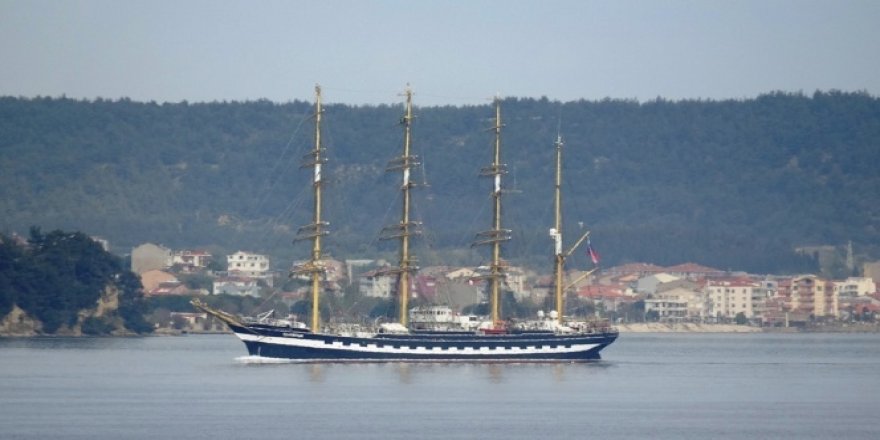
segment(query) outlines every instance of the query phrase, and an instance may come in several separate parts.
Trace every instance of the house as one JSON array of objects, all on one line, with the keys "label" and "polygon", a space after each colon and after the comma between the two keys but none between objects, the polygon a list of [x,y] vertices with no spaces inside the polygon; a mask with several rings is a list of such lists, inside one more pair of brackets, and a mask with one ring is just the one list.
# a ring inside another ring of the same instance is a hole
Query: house
[{"label": "house", "polygon": [[390,265],[384,260],[356,259],[347,259],[345,262],[345,267],[348,280],[354,280],[357,273],[362,273],[363,271],[372,267],[382,267]]},{"label": "house", "polygon": [[606,285],[595,284],[583,286],[577,289],[577,294],[579,297],[591,299],[599,299],[609,297],[616,297],[625,296],[625,287],[618,285]]},{"label": "house", "polygon": [[467,281],[475,278],[479,276],[478,272],[469,268],[460,268],[447,272],[445,275],[446,278],[453,281]]},{"label": "house", "polygon": [[173,252],[172,257],[172,264],[180,267],[182,271],[189,272],[206,269],[212,259],[212,255],[208,252],[204,250],[182,250]]},{"label": "house", "polygon": [[243,251],[239,251],[235,253],[227,256],[227,271],[229,276],[238,277],[247,277],[260,279],[264,281],[269,287],[273,287],[273,274],[270,270],[270,260],[267,256]]},{"label": "house", "polygon": [[665,268],[664,272],[679,278],[694,280],[700,278],[720,277],[725,276],[725,272],[721,270],[716,269],[694,263],[685,263]]},{"label": "house", "polygon": [[145,295],[150,296],[172,296],[189,295],[193,293],[182,283],[178,281],[168,281],[164,282],[160,282],[157,287],[148,291],[145,291]]},{"label": "house", "polygon": [[435,300],[437,291],[437,281],[436,277],[428,275],[419,274],[415,276],[414,284],[415,286],[414,292],[416,296],[433,302]]},{"label": "house", "polygon": [[141,273],[140,277],[144,292],[149,292],[157,288],[161,284],[170,282],[179,283],[179,280],[172,274],[168,272],[160,270],[151,270]]},{"label": "house", "polygon": [[247,296],[260,297],[260,287],[257,278],[241,276],[229,276],[216,279],[213,283],[213,295],[223,294],[239,296]]},{"label": "house", "polygon": [[658,285],[671,282],[679,279],[678,277],[665,273],[657,273],[640,278],[636,283],[636,291],[645,294],[655,294]]},{"label": "house", "polygon": [[144,243],[132,249],[131,256],[131,270],[136,273],[140,274],[150,270],[161,270],[171,267],[172,261],[171,250],[160,245],[156,245],[151,243]]},{"label": "house", "polygon": [[681,278],[672,281],[659,283],[655,289],[655,293],[658,293],[678,288],[682,288],[696,291],[699,290],[705,286],[705,280],[696,281],[691,279]]},{"label": "house", "polygon": [[707,315],[706,295],[697,290],[678,287],[658,293],[653,297],[645,300],[645,312],[656,311],[661,321],[700,321]]},{"label": "house", "polygon": [[505,277],[504,279],[505,287],[511,291],[518,300],[527,297],[530,293],[527,284],[527,273],[525,269],[517,266],[510,266],[505,269]]},{"label": "house", "polygon": [[783,298],[776,296],[770,296],[765,302],[764,306],[762,307],[760,320],[762,326],[778,327],[786,325],[788,316],[788,313],[785,308],[785,301]]},{"label": "house", "polygon": [[609,268],[602,271],[602,276],[617,276],[636,275],[639,277],[643,277],[664,272],[664,268],[653,264],[645,263],[631,263]]},{"label": "house", "polygon": [[175,327],[186,327],[193,328],[204,323],[207,319],[207,313],[179,312],[171,312],[170,315],[171,320]]},{"label": "house", "polygon": [[242,251],[237,252],[227,256],[227,270],[231,273],[235,272],[237,275],[256,276],[262,276],[268,273],[270,269],[270,261],[268,257],[264,255]]},{"label": "house", "polygon": [[444,278],[438,278],[434,300],[435,304],[449,305],[454,310],[460,310],[467,306],[481,303],[486,301],[485,291],[478,286],[469,282],[461,281],[451,281]]},{"label": "house", "polygon": [[[336,288],[331,290],[338,290],[341,283],[344,279],[350,279],[347,274],[346,265],[340,261],[328,258],[324,258],[317,262],[317,266],[323,269],[322,278]],[[311,260],[297,260],[292,263],[291,272],[295,278],[303,281],[307,281],[311,279],[311,273],[307,270],[300,270],[311,267]]]},{"label": "house", "polygon": [[545,298],[553,294],[555,281],[553,276],[545,275],[537,278],[532,286],[531,299],[536,302],[542,301]]},{"label": "house", "polygon": [[864,321],[873,321],[880,312],[880,300],[872,296],[848,296],[840,298],[840,314],[842,319],[853,321],[857,320]]},{"label": "house", "polygon": [[778,285],[778,295],[784,302],[786,311],[800,315],[816,317],[837,317],[839,310],[839,298],[838,293],[834,288],[834,283],[814,275],[803,275],[780,281]]},{"label": "house", "polygon": [[638,300],[638,298],[630,295],[626,286],[620,285],[608,285],[595,284],[583,286],[576,290],[578,297],[592,300],[595,303],[602,304],[605,310],[612,311],[616,311],[620,305],[625,304],[632,303]]},{"label": "house", "polygon": [[709,299],[709,311],[708,315],[714,318],[723,318],[730,319],[734,318],[740,313],[749,319],[762,317],[769,295],[769,290],[763,286],[761,282],[744,277],[724,278],[707,280],[705,289]]},{"label": "house", "polygon": [[389,276],[382,273],[382,269],[376,269],[361,274],[358,278],[358,288],[361,295],[366,297],[385,298],[391,298],[392,292],[396,290],[393,286],[396,281],[396,277]]},{"label": "house", "polygon": [[877,291],[876,284],[872,278],[864,277],[850,277],[845,280],[833,282],[835,290],[840,298],[847,297],[856,297],[869,295]]},{"label": "house", "polygon": [[325,269],[325,280],[334,284],[342,284],[342,282],[349,279],[345,264],[341,261],[330,258],[324,258],[322,262]]}]

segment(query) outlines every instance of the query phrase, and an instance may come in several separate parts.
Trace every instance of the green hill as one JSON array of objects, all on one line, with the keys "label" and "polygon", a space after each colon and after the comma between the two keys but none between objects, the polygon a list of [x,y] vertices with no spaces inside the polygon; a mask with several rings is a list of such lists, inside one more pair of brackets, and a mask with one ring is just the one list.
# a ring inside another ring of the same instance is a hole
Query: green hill
[{"label": "green hill", "polygon": [[[550,247],[553,142],[559,130],[565,138],[566,232],[573,241],[582,223],[593,231],[593,245],[604,255],[603,265],[631,261],[671,264],[693,261],[721,268],[768,272],[809,270],[815,261],[793,254],[794,246],[854,242],[858,253],[879,255],[880,181],[880,100],[864,93],[818,92],[812,95],[774,93],[747,100],[638,102],[623,100],[554,102],[543,99],[506,99],[503,103],[503,156],[511,171],[506,184],[520,191],[505,199],[505,224],[516,231],[506,253],[516,262],[546,266]],[[232,102],[163,104],[117,101],[0,97],[0,230],[25,232],[30,226],[79,230],[107,238],[120,251],[149,240],[177,248],[210,246],[223,250],[249,249],[288,259],[306,256],[307,250],[289,245],[297,225],[309,222],[309,172],[298,170],[300,157],[312,147],[311,103]],[[424,160],[424,177],[430,185],[416,195],[416,213],[427,229],[418,250],[424,265],[442,261],[475,264],[485,255],[468,247],[474,233],[489,227],[488,181],[477,179],[479,168],[491,162],[490,106],[417,108],[413,148]],[[386,161],[401,153],[402,132],[397,125],[403,107],[328,105],[324,117],[324,136],[329,157],[326,217],[331,221],[330,253],[342,257],[367,257],[392,254],[393,244],[375,240],[382,225],[396,222],[399,176],[384,173]]]}]

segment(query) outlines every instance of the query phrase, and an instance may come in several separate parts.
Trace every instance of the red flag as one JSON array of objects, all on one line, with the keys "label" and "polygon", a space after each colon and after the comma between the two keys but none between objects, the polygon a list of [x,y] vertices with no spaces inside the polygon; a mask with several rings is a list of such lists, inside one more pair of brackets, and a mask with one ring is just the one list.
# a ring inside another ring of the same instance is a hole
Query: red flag
[{"label": "red flag", "polygon": [[598,264],[600,260],[599,254],[594,250],[589,239],[588,238],[587,245],[587,252],[594,265],[598,265]]}]

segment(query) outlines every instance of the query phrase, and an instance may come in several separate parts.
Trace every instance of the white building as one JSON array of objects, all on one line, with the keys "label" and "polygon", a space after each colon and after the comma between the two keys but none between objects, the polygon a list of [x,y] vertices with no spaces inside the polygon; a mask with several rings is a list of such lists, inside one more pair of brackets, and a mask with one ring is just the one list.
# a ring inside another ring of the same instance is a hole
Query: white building
[{"label": "white building", "polygon": [[864,277],[850,277],[843,281],[834,281],[834,289],[837,293],[839,297],[853,297],[866,296],[875,292],[876,292],[876,284],[872,278]]},{"label": "white building", "polygon": [[181,266],[186,270],[190,270],[205,269],[212,260],[212,256],[209,252],[202,250],[183,250],[179,251],[175,251],[172,255],[172,264]]},{"label": "white building", "polygon": [[260,297],[260,288],[257,279],[246,277],[226,277],[224,278],[219,278],[213,282],[213,295],[225,294],[239,296],[249,296]]},{"label": "white building", "polygon": [[657,312],[661,321],[700,320],[707,314],[707,303],[705,295],[701,292],[695,290],[683,288],[675,288],[656,294],[653,298],[645,299],[645,308],[646,312],[653,310]]},{"label": "white building", "polygon": [[460,268],[447,272],[445,275],[446,278],[453,281],[469,281],[479,275],[477,271],[469,268]]},{"label": "white building", "polygon": [[385,275],[380,275],[378,270],[373,270],[360,275],[358,279],[359,293],[365,297],[388,298],[392,297],[393,288],[396,281],[397,277]]},{"label": "white building", "polygon": [[506,269],[504,281],[508,289],[510,289],[518,300],[528,297],[531,293],[527,287],[527,275],[525,270],[519,267],[511,266]]},{"label": "white building", "polygon": [[747,319],[759,316],[767,297],[768,289],[761,287],[761,283],[747,279],[719,279],[707,281],[706,290],[709,296],[709,315],[716,318],[735,318],[738,313],[742,313]]},{"label": "white building", "polygon": [[659,273],[639,278],[636,284],[636,292],[647,294],[652,294],[656,293],[657,286],[664,283],[668,283],[679,279],[680,278],[664,273]]},{"label": "white building", "polygon": [[242,275],[254,277],[264,277],[268,275],[270,270],[270,261],[268,257],[264,255],[241,251],[227,256],[227,269],[230,275]]}]

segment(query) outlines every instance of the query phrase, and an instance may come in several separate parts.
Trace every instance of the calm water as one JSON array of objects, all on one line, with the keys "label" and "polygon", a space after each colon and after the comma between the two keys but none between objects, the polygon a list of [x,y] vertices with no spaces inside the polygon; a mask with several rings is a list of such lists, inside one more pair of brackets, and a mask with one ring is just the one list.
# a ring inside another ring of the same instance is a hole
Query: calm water
[{"label": "calm water", "polygon": [[112,339],[0,339],[0,439],[166,439],[173,438],[202,439],[252,438],[271,439],[453,439],[490,438],[509,439],[556,438],[645,439],[880,439],[880,335],[803,335],[799,334],[713,335],[625,334],[604,352],[605,361],[589,364],[258,364],[246,361],[244,346],[232,335]]}]

